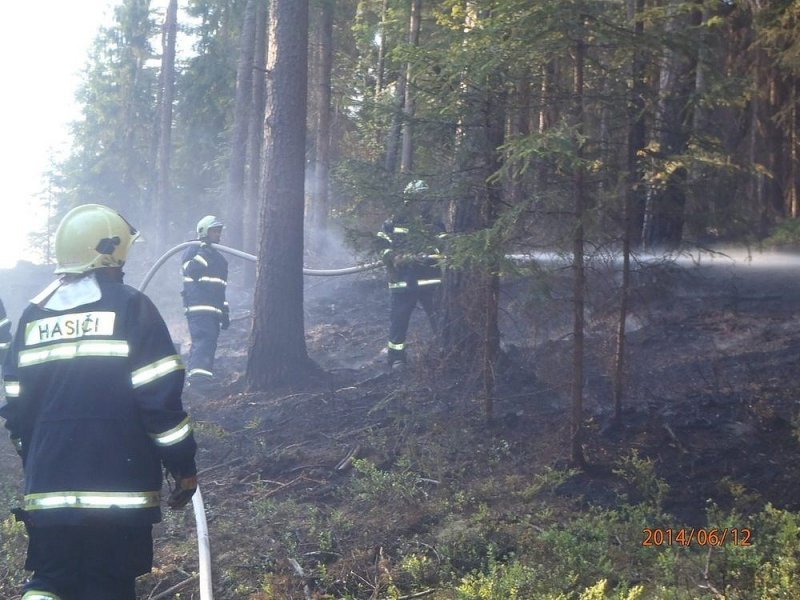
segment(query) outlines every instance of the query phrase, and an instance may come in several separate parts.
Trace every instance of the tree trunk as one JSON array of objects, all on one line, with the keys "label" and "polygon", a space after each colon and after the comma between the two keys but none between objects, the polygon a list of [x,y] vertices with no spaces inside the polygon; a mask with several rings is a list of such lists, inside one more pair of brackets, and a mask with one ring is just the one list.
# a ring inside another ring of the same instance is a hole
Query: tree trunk
[{"label": "tree trunk", "polygon": [[585,274],[584,269],[584,223],[586,207],[584,174],[581,162],[583,155],[583,146],[582,135],[584,118],[583,107],[585,43],[580,39],[575,46],[574,97],[573,119],[576,133],[575,144],[576,164],[574,168],[574,199],[575,225],[573,235],[573,268],[574,276],[573,299],[573,336],[574,340],[571,433],[571,460],[577,467],[584,467],[585,461],[582,446],[584,433],[583,418],[584,339]]},{"label": "tree trunk", "polygon": [[331,133],[331,101],[332,95],[331,88],[333,57],[333,32],[335,0],[323,0],[319,34],[319,111],[316,132],[316,156],[314,172],[313,198],[310,207],[308,218],[310,237],[309,241],[315,253],[324,255],[327,235],[329,206],[329,184]]},{"label": "tree trunk", "polygon": [[[697,45],[693,96],[695,100],[692,104],[692,128],[696,136],[701,139],[706,137],[709,124],[709,111],[705,104],[705,100],[708,93],[708,76],[711,63],[710,33],[708,31],[708,21],[711,16],[711,12],[708,6],[700,6],[697,11],[699,37]],[[702,241],[712,220],[714,202],[712,196],[708,194],[707,185],[713,179],[711,170],[702,166],[697,166],[689,175],[690,202],[687,208],[686,230],[693,237]]]},{"label": "tree trunk", "polygon": [[383,0],[381,11],[379,30],[378,51],[376,69],[375,97],[379,98],[384,88],[386,44],[386,26],[388,7],[388,0]]},{"label": "tree trunk", "polygon": [[[494,371],[499,351],[498,302],[499,284],[498,258],[490,256],[503,250],[489,247],[489,256],[484,256],[484,262],[446,271],[443,283],[442,322],[441,334],[446,366],[467,374],[480,373],[487,421],[493,418]],[[497,92],[503,88],[490,75],[479,90],[472,80],[471,85],[462,87],[464,116],[457,139],[457,160],[459,172],[465,174],[462,184],[449,208],[452,233],[474,234],[491,228],[495,221],[501,196],[500,185],[490,182],[490,176],[500,168],[499,148],[503,145],[505,117],[504,98]],[[473,12],[466,26],[474,26],[476,17]]]},{"label": "tree trunk", "polygon": [[629,245],[638,247],[641,241],[645,214],[645,191],[644,176],[639,155],[646,145],[647,135],[645,116],[646,76],[645,71],[648,57],[645,55],[644,24],[642,17],[645,7],[645,0],[631,0],[629,4],[629,15],[633,23],[634,33],[637,42],[633,47],[631,102],[630,108],[631,114],[628,135],[627,158],[627,170],[628,188],[625,201],[630,202],[625,219],[627,229],[624,235],[629,238]]},{"label": "tree trunk", "polygon": [[[689,70],[685,58],[675,50],[668,48],[663,52],[660,68],[659,97],[656,111],[657,151],[653,154],[662,172],[662,183],[657,187],[652,185],[647,193],[643,237],[643,244],[647,249],[672,250],[678,247],[682,239],[685,216],[686,196],[685,183],[687,175],[686,168],[672,160],[673,156],[684,153],[688,139],[687,126],[685,122],[689,91],[694,86],[688,83]],[[677,32],[685,23],[682,17],[674,15],[668,33]],[[670,10],[677,13],[679,0],[671,0]]]},{"label": "tree trunk", "polygon": [[154,247],[159,252],[166,247],[170,208],[170,168],[172,149],[172,129],[175,77],[175,62],[177,27],[177,0],[170,0],[167,8],[162,36],[162,57],[159,81],[159,121],[158,126],[156,202],[153,211],[155,216]]},{"label": "tree trunk", "polygon": [[[403,127],[401,161],[401,172],[410,173],[414,170],[413,157],[414,150],[413,139],[413,121],[415,114],[415,97],[412,83],[413,79],[412,65],[408,63],[406,68],[405,83],[405,94],[403,108]],[[418,46],[421,23],[422,0],[412,0],[409,27],[408,44],[413,47]]]},{"label": "tree trunk", "polygon": [[236,248],[242,248],[244,238],[245,192],[245,172],[247,160],[247,151],[248,131],[252,117],[253,71],[255,31],[256,27],[255,8],[255,0],[248,0],[245,9],[241,35],[238,61],[233,130],[231,141],[228,176],[226,234],[227,243]]},{"label": "tree trunk", "polygon": [[[525,68],[522,77],[515,83],[513,93],[514,97],[509,103],[510,108],[507,128],[510,139],[523,138],[528,137],[532,130],[532,117],[531,106],[532,90],[530,72]],[[524,180],[520,173],[515,169],[510,176],[507,195],[510,203],[515,206],[525,201],[528,194]]]},{"label": "tree trunk", "polygon": [[[541,68],[541,86],[539,96],[539,109],[537,117],[537,130],[539,134],[545,134],[557,122],[558,104],[556,89],[556,80],[555,65],[553,60],[547,60]],[[535,158],[535,172],[536,176],[533,181],[534,193],[546,189],[546,184],[548,168],[546,159]]]},{"label": "tree trunk", "polygon": [[386,143],[386,151],[384,165],[385,170],[390,173],[394,173],[397,169],[398,155],[401,143],[403,124],[403,108],[405,99],[406,81],[406,75],[404,71],[398,78],[396,83],[394,107],[391,124]]},{"label": "tree trunk", "polygon": [[790,83],[790,98],[787,134],[788,154],[788,167],[786,189],[787,187],[786,198],[787,215],[794,219],[800,214],[800,198],[798,195],[799,176],[798,169],[798,134],[800,114],[797,109],[798,95],[798,82],[794,81]]},{"label": "tree trunk", "polygon": [[638,154],[644,148],[646,137],[644,117],[644,63],[639,43],[644,32],[644,26],[641,16],[644,6],[644,0],[632,0],[629,4],[629,16],[632,22],[637,43],[634,47],[631,72],[632,85],[629,105],[626,168],[626,185],[623,191],[622,272],[619,313],[614,360],[613,395],[616,420],[621,420],[624,384],[625,358],[626,326],[630,293],[630,260],[635,232],[641,231],[643,200],[641,191],[643,186],[641,169],[639,165]]},{"label": "tree trunk", "polygon": [[[259,201],[260,197],[260,184],[262,172],[262,157],[264,133],[264,119],[266,95],[266,45],[267,23],[267,0],[257,0],[252,92],[252,117],[249,121],[247,158],[248,164],[246,172],[243,243],[243,250],[250,253],[257,253]],[[255,283],[255,269],[248,263],[245,269],[244,282],[250,289]]]},{"label": "tree trunk", "polygon": [[308,0],[270,0],[269,56],[268,67],[270,74],[266,111],[266,149],[263,183],[263,202],[260,216],[262,232],[259,245],[253,328],[247,364],[246,381],[250,390],[264,390],[277,385],[296,382],[309,373],[315,366],[308,356],[304,336],[303,293],[303,232],[304,180],[308,52]]}]

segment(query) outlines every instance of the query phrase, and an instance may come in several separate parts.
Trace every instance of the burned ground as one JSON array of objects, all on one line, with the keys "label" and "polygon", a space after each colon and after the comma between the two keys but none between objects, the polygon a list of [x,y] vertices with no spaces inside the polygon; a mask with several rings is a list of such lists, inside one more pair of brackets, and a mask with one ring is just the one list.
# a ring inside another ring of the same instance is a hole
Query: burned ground
[{"label": "burned ground", "polygon": [[[410,331],[412,360],[406,373],[385,373],[382,367],[389,299],[379,271],[338,278],[306,278],[306,323],[308,351],[328,376],[267,393],[249,393],[242,384],[248,339],[250,295],[235,280],[231,290],[233,325],[221,338],[219,357],[220,384],[202,393],[188,388],[184,401],[198,428],[200,481],[210,523],[216,598],[364,598],[409,597],[426,591],[431,598],[451,598],[444,590],[465,573],[533,545],[544,525],[537,510],[546,503],[550,514],[566,515],[635,501],[649,491],[625,474],[624,464],[651,463],[669,522],[649,526],[707,526],[710,504],[745,516],[770,504],[791,510],[800,510],[800,470],[798,466],[796,365],[800,354],[800,318],[795,314],[800,288],[790,269],[731,266],[650,267],[637,278],[628,325],[627,381],[621,422],[615,422],[611,380],[615,316],[614,286],[596,273],[588,321],[585,408],[587,428],[584,450],[589,466],[582,472],[569,469],[570,359],[568,281],[521,280],[503,285],[503,347],[493,419],[488,423],[474,382],[438,368],[424,316],[415,312]],[[157,569],[140,582],[141,598],[199,598],[191,574],[197,569],[192,515],[170,513],[157,528]],[[151,292],[184,352],[189,345],[174,283],[161,274]],[[11,503],[20,471],[9,445],[2,448],[2,488]],[[619,533],[621,553],[635,554],[642,541]],[[3,298],[13,319],[20,304],[7,301],[13,286],[4,283]],[[184,581],[176,596],[159,594]]]}]

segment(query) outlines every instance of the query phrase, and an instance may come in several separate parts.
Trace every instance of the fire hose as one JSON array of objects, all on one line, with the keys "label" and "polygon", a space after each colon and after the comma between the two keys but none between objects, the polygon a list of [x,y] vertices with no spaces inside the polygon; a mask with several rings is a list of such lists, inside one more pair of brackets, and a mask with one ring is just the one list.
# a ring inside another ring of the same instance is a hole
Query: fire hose
[{"label": "fire hose", "polygon": [[[208,532],[206,513],[199,484],[192,498],[196,527],[198,545],[199,569],[199,587],[201,600],[213,600],[213,592],[211,570],[210,538]],[[374,262],[340,269],[311,269],[303,268],[303,275],[320,276],[335,276],[355,273],[381,267],[382,263]],[[138,289],[143,292],[154,275],[167,259],[179,251],[190,246],[200,245],[202,242],[196,240],[182,243],[174,247],[161,256],[148,271]],[[248,253],[218,244],[212,244],[215,248],[224,252],[256,263],[257,257]]]},{"label": "fire hose", "polygon": [[[372,262],[350,267],[334,269],[317,269],[303,268],[303,274],[311,276],[337,276],[351,274],[381,267],[384,264],[380,262]],[[164,253],[153,265],[147,273],[139,287],[140,292],[144,290],[152,278],[165,261],[173,255],[183,249],[192,246],[200,245],[202,242],[196,240],[181,243]],[[221,251],[252,262],[257,262],[257,256],[232,248],[218,244],[212,244],[213,247]]]}]

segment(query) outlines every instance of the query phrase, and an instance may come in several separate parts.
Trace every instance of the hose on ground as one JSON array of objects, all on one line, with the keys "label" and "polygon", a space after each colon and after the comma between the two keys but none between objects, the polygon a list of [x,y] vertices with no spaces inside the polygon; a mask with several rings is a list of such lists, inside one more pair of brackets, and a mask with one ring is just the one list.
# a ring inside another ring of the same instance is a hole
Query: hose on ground
[{"label": "hose on ground", "polygon": [[[199,485],[192,499],[196,526],[199,563],[199,584],[201,600],[213,600],[213,591],[211,571],[210,537],[208,533],[207,520],[201,492]],[[338,269],[303,269],[303,274],[313,276],[335,276],[351,274],[380,267],[383,263],[377,262]],[[179,244],[166,252],[156,261],[148,271],[139,287],[139,291],[143,292],[157,271],[171,256],[187,247],[198,245],[203,242],[195,240]],[[258,260],[256,256],[233,248],[217,244],[212,245],[220,251],[254,262]]]},{"label": "hose on ground", "polygon": [[201,600],[213,600],[213,593],[211,571],[210,539],[208,532],[207,521],[200,487],[198,486],[196,491],[192,498],[192,502],[195,516],[198,547],[199,565],[199,580],[200,596]]}]

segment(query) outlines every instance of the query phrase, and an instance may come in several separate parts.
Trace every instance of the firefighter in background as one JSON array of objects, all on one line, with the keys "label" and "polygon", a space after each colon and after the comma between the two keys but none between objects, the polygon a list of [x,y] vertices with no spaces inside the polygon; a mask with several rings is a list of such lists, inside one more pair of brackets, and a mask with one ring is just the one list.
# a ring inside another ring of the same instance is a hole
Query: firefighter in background
[{"label": "firefighter in background", "polygon": [[29,541],[25,567],[34,573],[24,586],[23,600],[135,600],[135,578],[151,570],[153,552],[152,525],[161,519],[162,465],[176,482],[167,504],[174,509],[185,507],[196,489],[195,442],[190,421],[180,401],[185,370],[161,315],[148,297],[123,283],[122,265],[138,232],[117,212],[100,204],[79,205],[64,216],[55,235],[58,279],[40,293],[24,310],[5,363],[4,385],[6,400],[0,411],[24,466],[24,509],[15,509],[15,515],[26,524]]},{"label": "firefighter in background", "polygon": [[11,321],[8,319],[2,300],[0,300],[0,364],[2,364],[5,355],[10,347],[12,337],[11,332]]},{"label": "firefighter in background", "polygon": [[219,243],[224,224],[212,214],[201,218],[196,227],[197,238],[202,243],[188,248],[182,259],[183,285],[182,295],[191,338],[191,347],[188,362],[188,380],[193,384],[210,382],[214,376],[213,369],[214,361],[220,329],[226,329],[230,326],[229,308],[226,298],[226,291],[228,275],[228,262],[224,257],[212,244]]},{"label": "firefighter in background", "polygon": [[423,180],[409,182],[404,191],[404,203],[400,212],[386,221],[376,236],[379,254],[387,269],[389,278],[390,300],[390,324],[387,357],[389,369],[402,367],[407,363],[406,339],[410,318],[417,304],[421,305],[428,317],[433,331],[437,331],[437,303],[441,279],[441,270],[439,263],[442,257],[439,247],[443,240],[445,229],[441,221],[433,216],[433,207],[428,196],[428,186]]}]

